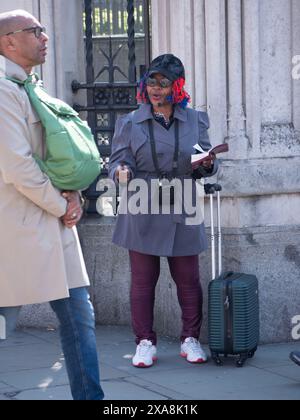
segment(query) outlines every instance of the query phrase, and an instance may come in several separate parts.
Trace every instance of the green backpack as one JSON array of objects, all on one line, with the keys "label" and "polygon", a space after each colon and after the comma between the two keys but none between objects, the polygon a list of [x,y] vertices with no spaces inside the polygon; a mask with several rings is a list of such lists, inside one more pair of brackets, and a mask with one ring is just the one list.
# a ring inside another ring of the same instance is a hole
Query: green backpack
[{"label": "green backpack", "polygon": [[58,99],[52,97],[46,93],[39,83],[36,83],[34,79],[38,80],[37,75],[31,76],[23,82],[19,80],[7,77],[5,78],[17,84],[23,85],[33,107],[37,113],[45,130],[46,138],[46,155],[45,160],[41,160],[38,156],[34,156],[42,171],[46,173],[54,186],[61,190],[86,190],[101,172],[100,154],[96,145],[91,131],[87,124],[80,119],[77,112],[67,104]]}]

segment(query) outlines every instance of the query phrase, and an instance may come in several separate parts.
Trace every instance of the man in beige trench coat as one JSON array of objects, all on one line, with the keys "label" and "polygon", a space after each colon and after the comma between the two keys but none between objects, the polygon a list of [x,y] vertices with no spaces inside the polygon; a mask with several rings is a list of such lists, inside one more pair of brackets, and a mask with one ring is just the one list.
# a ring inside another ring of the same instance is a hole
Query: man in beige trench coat
[{"label": "man in beige trench coat", "polygon": [[0,307],[12,307],[49,301],[60,322],[61,339],[73,398],[77,400],[99,400],[104,398],[100,384],[95,335],[94,312],[86,288],[89,282],[75,226],[82,216],[79,193],[63,193],[52,186],[48,177],[42,172],[34,159],[33,153],[42,157],[45,151],[42,126],[38,117],[31,105],[24,88],[6,79],[6,76],[24,81],[32,71],[33,67],[45,63],[48,37],[41,25],[33,16],[21,10],[0,14]]}]

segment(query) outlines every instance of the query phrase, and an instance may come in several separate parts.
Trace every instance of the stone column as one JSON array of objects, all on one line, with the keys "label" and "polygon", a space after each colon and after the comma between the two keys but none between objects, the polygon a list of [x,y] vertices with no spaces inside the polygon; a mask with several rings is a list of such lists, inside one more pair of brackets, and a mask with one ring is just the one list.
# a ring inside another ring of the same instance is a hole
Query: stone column
[{"label": "stone column", "polygon": [[[299,90],[297,81],[292,81],[292,58],[299,47],[299,37],[298,39],[300,21],[299,14],[299,2],[278,0],[272,1],[272,9],[268,0],[264,0],[260,3],[261,57],[261,86],[262,120],[261,155],[268,158],[297,156],[300,152],[300,133],[296,131],[294,127],[299,127]],[[289,166],[293,168],[293,161]]]},{"label": "stone column", "polygon": [[0,13],[1,13],[17,9],[22,9],[27,11],[35,15],[38,15],[38,1],[40,0],[1,0],[0,5]]},{"label": "stone column", "polygon": [[185,64],[187,81],[187,89],[192,97],[192,106],[199,110],[208,111],[211,121],[210,133],[213,144],[221,143],[227,135],[226,94],[226,67],[225,18],[225,0],[152,0],[152,21],[153,57],[165,53],[171,52],[180,57]]},{"label": "stone column", "polygon": [[187,91],[191,94],[193,103],[195,99],[195,87],[194,83],[195,79],[194,44],[194,38],[193,0],[169,0],[163,1],[154,0],[152,3],[153,25],[153,57],[165,53],[172,53],[179,57],[184,63],[186,71],[187,87]]},{"label": "stone column", "polygon": [[231,0],[227,2],[227,33],[228,73],[228,133],[230,148],[230,157],[243,158],[247,157],[247,152],[248,142],[246,138],[246,119],[244,109],[244,75],[242,33],[242,9],[240,0]]},{"label": "stone column", "polygon": [[193,0],[171,0],[170,17],[170,26],[171,30],[170,39],[170,43],[171,51],[182,60],[185,66],[187,83],[186,84],[187,90],[190,94],[192,98],[192,105],[194,105],[195,95],[195,88],[194,81],[195,83],[194,72],[195,65],[194,56],[194,24],[192,12],[193,10]]},{"label": "stone column", "polygon": [[211,140],[214,145],[222,143],[227,135],[227,113],[226,72],[226,53],[225,30],[225,0],[205,0],[206,54],[207,93],[207,103],[211,126],[210,131]]},{"label": "stone column", "polygon": [[245,76],[244,74],[245,86],[245,101],[246,123],[246,129],[250,147],[250,156],[259,156],[261,127],[261,107],[260,84],[260,45],[259,16],[259,0],[244,0],[244,8],[243,12],[244,25],[243,29],[244,49],[245,47],[244,56],[245,57],[244,64]]},{"label": "stone column", "polygon": [[262,109],[262,122],[264,125],[277,124],[290,124],[292,119],[292,87],[291,78],[292,35],[291,25],[292,13],[291,5],[293,0],[260,0],[260,22],[261,40],[260,44],[261,56],[261,87]]},{"label": "stone column", "polygon": [[154,58],[163,53],[170,53],[170,0],[152,0],[151,4],[152,16],[152,54]]},{"label": "stone column", "polygon": [[74,79],[85,81],[85,67],[84,48],[83,33],[82,0],[68,0],[68,2],[58,0],[54,0],[50,2],[41,1],[41,20],[48,23],[49,28],[50,44],[48,62],[44,67],[43,74],[45,85],[52,94],[69,103],[72,104],[73,100],[73,94],[71,88],[71,84]]},{"label": "stone column", "polygon": [[46,27],[46,32],[49,37],[48,46],[48,52],[45,64],[41,68],[40,72],[44,85],[50,95],[57,96],[57,90],[56,81],[57,77],[56,54],[56,48],[54,32],[53,7],[53,3],[48,1],[46,2],[40,2],[39,13],[38,17],[42,24],[42,25]]},{"label": "stone column", "polygon": [[85,80],[85,65],[83,35],[82,4],[82,0],[70,0],[66,1],[56,0],[2,0],[0,3],[0,12],[18,9],[23,9],[37,17],[46,28],[49,36],[47,63],[41,68],[35,69],[42,76],[46,88],[49,93],[62,99],[72,104],[73,100],[73,94],[71,90],[72,79]]},{"label": "stone column", "polygon": [[205,21],[205,0],[193,0],[193,8],[194,30],[194,73],[195,97],[194,95],[195,109],[203,111],[207,111],[207,85],[206,62],[206,44]]},{"label": "stone column", "polygon": [[[299,69],[300,61],[300,4],[299,0],[292,0],[292,22],[293,40],[292,53],[293,57],[299,56],[299,58],[297,62],[299,70],[298,69],[298,74],[300,74],[300,67]],[[300,131],[300,79],[294,79],[292,87],[293,91],[293,102],[292,109],[293,107],[293,112],[292,118],[295,129]]]}]

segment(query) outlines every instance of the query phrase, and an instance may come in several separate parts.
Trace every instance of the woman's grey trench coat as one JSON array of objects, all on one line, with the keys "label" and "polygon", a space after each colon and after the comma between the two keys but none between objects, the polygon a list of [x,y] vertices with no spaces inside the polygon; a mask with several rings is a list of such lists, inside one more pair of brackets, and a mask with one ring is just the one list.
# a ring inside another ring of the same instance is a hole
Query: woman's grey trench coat
[{"label": "woman's grey trench coat", "polygon": [[[207,241],[203,221],[195,225],[186,225],[187,215],[183,210],[182,214],[139,214],[135,215],[129,214],[118,214],[113,240],[114,243],[127,249],[150,255],[163,256],[184,256],[197,255],[207,248]],[[153,120],[154,136],[159,165],[159,169],[164,172],[171,173],[175,148],[175,124],[168,130],[154,120],[150,105],[142,104],[139,109],[117,120],[115,135],[113,140],[109,174],[111,178],[115,180],[115,172],[118,165],[125,164],[130,167],[133,179],[142,178],[150,185],[152,179],[157,177],[152,156],[148,122],[149,118]],[[179,121],[179,149],[178,176],[180,180],[188,179],[192,183],[194,201],[196,196],[195,182],[191,176],[192,171],[191,164],[191,154],[195,153],[193,146],[198,143],[205,150],[209,150],[211,146],[207,132],[209,125],[207,114],[190,109],[183,109],[176,105],[173,117]],[[215,161],[213,170],[206,176],[213,176],[217,171],[219,162]],[[149,194],[149,202],[153,195]]]}]

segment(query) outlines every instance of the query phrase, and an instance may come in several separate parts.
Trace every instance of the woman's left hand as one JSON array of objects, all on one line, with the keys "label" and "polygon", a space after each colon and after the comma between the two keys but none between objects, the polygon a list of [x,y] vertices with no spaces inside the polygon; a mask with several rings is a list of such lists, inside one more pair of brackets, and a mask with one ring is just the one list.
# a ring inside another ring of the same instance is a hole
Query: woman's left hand
[{"label": "woman's left hand", "polygon": [[215,158],[216,160],[216,155],[212,153],[211,154],[211,159],[205,160],[202,165],[204,168],[209,170],[212,169],[212,168],[214,164]]}]

